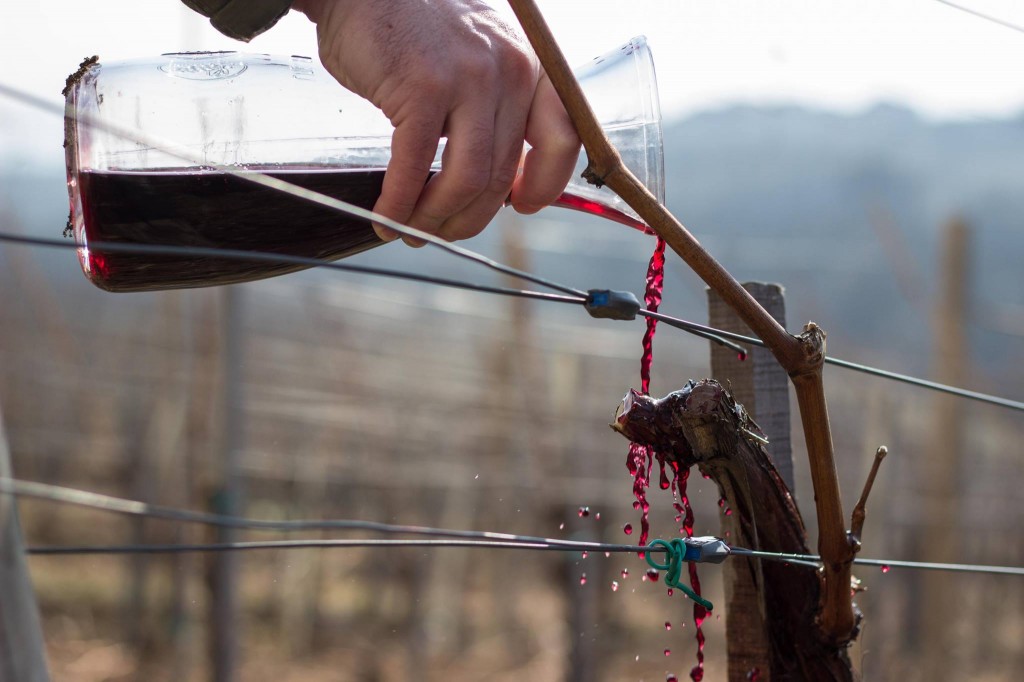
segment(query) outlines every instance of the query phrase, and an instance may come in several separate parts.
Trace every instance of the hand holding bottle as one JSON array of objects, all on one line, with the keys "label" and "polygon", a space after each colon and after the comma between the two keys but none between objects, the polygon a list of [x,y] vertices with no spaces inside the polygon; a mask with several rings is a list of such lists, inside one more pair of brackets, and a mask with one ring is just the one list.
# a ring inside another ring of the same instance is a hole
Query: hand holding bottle
[{"label": "hand holding bottle", "polygon": [[[581,145],[562,105],[526,40],[480,0],[298,0],[292,5],[317,24],[320,59],[327,69],[341,84],[375,103],[393,123],[392,156],[375,212],[453,241],[478,235],[510,196],[516,210],[529,214],[557,200],[571,177]],[[441,137],[447,137],[441,171],[430,177],[430,169]],[[391,240],[397,235],[378,227],[382,237]],[[532,147],[523,161],[524,140]]]}]

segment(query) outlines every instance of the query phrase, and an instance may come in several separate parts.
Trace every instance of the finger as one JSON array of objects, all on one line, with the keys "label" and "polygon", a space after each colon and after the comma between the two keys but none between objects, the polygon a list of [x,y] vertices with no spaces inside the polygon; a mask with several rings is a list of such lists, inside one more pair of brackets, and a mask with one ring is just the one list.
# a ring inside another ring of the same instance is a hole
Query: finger
[{"label": "finger", "polygon": [[489,182],[492,163],[496,101],[489,99],[482,102],[468,103],[453,109],[449,116],[447,128],[448,141],[444,152],[441,170],[431,178],[420,198],[410,219],[410,224],[426,232],[437,234],[441,226],[447,219],[463,210],[485,190]]},{"label": "finger", "polygon": [[470,238],[479,233],[494,217],[507,200],[517,176],[522,157],[527,117],[532,93],[528,90],[525,97],[504,101],[495,118],[494,127],[495,133],[494,146],[488,184],[485,190],[465,208],[445,221],[439,231],[440,236],[451,241]]},{"label": "finger", "polygon": [[[400,223],[408,224],[426,184],[443,129],[444,121],[444,112],[437,109],[397,123],[392,138],[392,154],[382,185],[382,190],[373,210]],[[392,230],[374,223],[374,230],[384,241],[393,241],[398,235]]]},{"label": "finger", "polygon": [[579,156],[581,143],[570,119],[547,76],[543,75],[539,81],[530,111],[526,131],[526,141],[532,145],[525,158],[522,173],[516,181],[511,194],[511,200],[514,207],[519,213],[533,213],[555,201],[562,193],[571,178]]}]

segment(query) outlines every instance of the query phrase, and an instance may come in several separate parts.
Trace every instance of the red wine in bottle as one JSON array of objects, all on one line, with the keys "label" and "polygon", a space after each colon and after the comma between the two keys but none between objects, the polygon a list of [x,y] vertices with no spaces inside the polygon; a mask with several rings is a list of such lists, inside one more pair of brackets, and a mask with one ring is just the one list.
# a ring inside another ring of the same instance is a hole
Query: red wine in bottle
[{"label": "red wine in bottle", "polygon": [[[219,248],[259,251],[326,260],[342,259],[382,244],[367,221],[346,216],[334,210],[227,174],[193,169],[170,169],[151,171],[84,171],[78,177],[86,243],[101,241],[127,244]],[[303,266],[201,256],[112,253],[89,248],[85,264],[87,277],[100,288],[118,292],[147,291],[240,283],[301,270]],[[294,184],[367,209],[372,208],[380,194],[385,170],[300,168],[261,171]],[[587,212],[643,230],[645,225],[607,206],[566,193],[555,204]]]},{"label": "red wine in bottle", "polygon": [[[132,244],[241,249],[333,260],[352,255],[383,243],[374,233],[368,221],[352,218],[320,205],[227,174],[183,169],[148,172],[82,172],[78,178],[86,243],[98,241]],[[208,257],[115,253],[89,249],[86,274],[96,286],[112,291],[145,291],[239,283],[300,270],[301,266]],[[368,209],[373,206],[380,193],[384,170],[326,170],[307,169],[267,172],[271,176]]]}]

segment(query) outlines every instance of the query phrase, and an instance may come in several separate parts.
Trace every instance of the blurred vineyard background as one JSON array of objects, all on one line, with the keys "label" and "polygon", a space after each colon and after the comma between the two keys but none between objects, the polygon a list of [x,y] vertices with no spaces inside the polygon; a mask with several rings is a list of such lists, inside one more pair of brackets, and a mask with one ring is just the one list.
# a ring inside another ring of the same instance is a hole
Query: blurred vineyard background
[{"label": "blurred vineyard background", "polygon": [[[636,523],[623,440],[606,427],[627,388],[637,386],[642,324],[590,320],[582,310],[386,280],[314,271],[224,290],[112,295],[94,289],[80,276],[73,254],[0,244],[0,395],[16,476],[179,507],[216,509],[227,450],[237,453],[244,514],[264,519],[345,518],[620,542],[624,523]],[[1024,174],[1024,119],[936,125],[896,107],[882,107],[853,117],[795,109],[725,109],[680,121],[666,130],[669,206],[738,278],[785,284],[790,330],[813,318],[829,332],[830,353],[918,376],[953,372],[970,388],[1021,399],[1024,382]],[[450,549],[268,550],[239,555],[241,675],[244,680],[663,680],[670,671],[684,679],[695,661],[690,603],[642,577],[647,566],[636,557]],[[877,558],[1024,565],[1023,415],[828,367],[825,377],[845,505],[849,512],[878,444],[890,449],[870,504],[862,555]],[[210,557],[37,557],[30,560],[55,680],[196,680],[208,678]],[[853,655],[866,680],[1014,680],[1024,669],[1024,583],[1011,577],[934,574],[860,567],[865,628]],[[530,220],[506,215],[470,246],[501,260],[580,287],[641,288],[652,241],[628,229],[551,209]],[[206,530],[24,500],[21,519],[29,545],[209,541]],[[67,207],[60,167],[21,166],[7,158],[0,176],[0,224],[4,230],[54,238],[62,230]],[[958,357],[938,360],[932,334],[943,304],[939,243],[954,215],[968,224],[966,344]],[[663,326],[656,340],[653,392],[661,395],[709,372],[707,343]],[[490,283],[490,274],[431,251],[393,245],[358,257],[360,262]],[[669,258],[664,311],[706,322],[704,287],[674,258]],[[692,484],[699,533],[718,533],[717,492],[697,476]],[[723,620],[707,620],[707,680],[725,680]],[[798,499],[814,539],[812,497],[801,438],[794,436]],[[652,492],[652,537],[678,534],[667,494]],[[700,571],[707,596],[723,601],[717,568]],[[937,437],[954,421],[954,442]]]}]

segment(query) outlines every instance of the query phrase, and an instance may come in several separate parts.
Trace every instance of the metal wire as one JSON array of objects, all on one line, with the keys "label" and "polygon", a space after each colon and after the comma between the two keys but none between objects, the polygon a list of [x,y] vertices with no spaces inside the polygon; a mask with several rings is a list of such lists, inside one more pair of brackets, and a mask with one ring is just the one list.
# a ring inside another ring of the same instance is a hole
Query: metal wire
[{"label": "metal wire", "polygon": [[670,326],[687,332],[733,350],[738,354],[740,360],[747,360],[748,352],[744,347],[719,335],[700,325],[676,318],[671,317],[642,307],[637,314],[646,317],[655,318]]},{"label": "metal wire", "polygon": [[[172,256],[197,256],[295,265],[314,268],[320,268],[423,282],[436,285],[501,295],[564,303],[585,304],[585,297],[485,285],[429,275],[333,261],[328,261],[278,253],[206,247],[141,244],[130,244],[102,241],[89,241],[89,248],[100,252],[163,255]],[[51,248],[78,249],[81,245],[65,240],[39,238],[0,232],[0,241]]]},{"label": "metal wire", "polygon": [[[853,563],[859,565],[877,566],[884,569],[893,568],[908,568],[922,570],[933,570],[957,572],[1020,576],[1024,577],[1024,567],[925,562],[861,558],[854,558]],[[776,553],[733,547],[730,553],[734,555],[755,557],[763,559],[800,565],[812,566],[816,568],[820,566],[821,557],[817,555],[811,555]]]},{"label": "metal wire", "polygon": [[[143,244],[128,244],[104,241],[90,241],[89,245],[92,250],[99,252],[210,257],[261,262],[292,264],[306,267],[327,269],[416,281],[443,286],[487,293],[546,301],[584,305],[588,299],[584,297],[484,285],[430,275],[331,261],[268,252],[206,247]],[[34,246],[74,250],[81,247],[76,243],[54,239],[30,237],[0,231],[0,241]],[[670,325],[734,350],[745,359],[747,351],[740,345],[709,332],[699,329],[700,325],[680,321]],[[642,308],[637,314],[649,316],[658,315]]]},{"label": "metal wire", "polygon": [[[999,406],[1018,411],[1024,411],[1024,402],[986,394],[886,370],[826,355],[824,359],[825,363],[868,374],[976,401]],[[714,334],[723,338],[766,348],[765,342],[758,338],[714,328],[649,311],[641,311],[641,313],[659,320],[671,326],[697,333],[701,332]]]},{"label": "metal wire", "polygon": [[[512,541],[466,540],[352,539],[307,540],[263,541],[198,544],[150,544],[41,546],[26,548],[28,554],[45,556],[72,555],[169,554],[291,549],[386,548],[429,548],[448,547],[553,551],[601,551],[611,553],[663,552],[664,548],[615,545],[600,543],[579,543],[586,548],[562,546],[558,544]],[[877,566],[883,569],[898,568],[1024,577],[1024,567],[960,564],[857,558],[853,564]],[[820,557],[812,555],[781,554],[731,547],[729,556],[748,556],[816,569],[821,568]]]},{"label": "metal wire", "polygon": [[932,570],[969,573],[976,573],[1004,575],[1024,576],[1024,567],[1017,567],[982,565],[975,565],[894,560],[862,559],[855,559],[854,564],[878,566],[884,569],[891,568],[907,568],[919,570]]},{"label": "metal wire", "polygon": [[[161,245],[130,245],[121,243],[97,241],[90,244],[95,250],[123,253],[144,253],[166,255],[189,255],[292,264],[410,280],[468,290],[554,302],[584,305],[587,296],[565,295],[477,284],[428,275],[267,252],[201,247],[181,247]],[[851,370],[1018,411],[1024,411],[1024,402],[972,391],[869,366],[826,355],[824,362]],[[765,343],[757,338],[711,327],[641,308],[638,315],[654,318],[668,325],[733,349],[745,360],[748,351],[736,342],[765,347]],[[0,241],[52,248],[76,249],[80,246],[71,242],[0,232]]]},{"label": "metal wire", "polygon": [[1024,33],[1024,26],[1019,25],[981,12],[958,4],[947,0],[935,0],[940,3],[977,17],[1007,28]]},{"label": "metal wire", "polygon": [[882,377],[895,381],[909,384],[939,392],[945,393],[980,402],[991,404],[1019,411],[1024,411],[1024,402],[991,395],[951,386],[890,371],[884,370],[837,358],[825,358],[826,363],[864,373]]},{"label": "metal wire", "polygon": [[[658,547],[576,541],[512,534],[399,525],[353,520],[312,520],[276,521],[227,516],[154,505],[70,488],[0,477],[0,493],[75,505],[130,516],[260,531],[358,530],[394,534],[430,536],[443,539],[314,539],[202,544],[74,545],[28,548],[29,554],[46,555],[212,552],[278,549],[383,547],[452,547],[622,553],[665,551]],[[864,565],[1020,576],[1024,576],[1024,567],[1012,567],[856,558],[853,563]],[[731,546],[730,555],[753,557],[815,568],[820,568],[821,556],[767,552]]]},{"label": "metal wire", "polygon": [[0,478],[0,494],[6,493],[21,497],[39,499],[141,518],[154,518],[183,523],[193,523],[226,528],[274,532],[317,531],[333,530],[364,531],[388,534],[415,535],[549,546],[553,549],[581,551],[638,552],[637,545],[597,543],[482,531],[458,530],[354,520],[267,520],[238,517],[186,510],[152,504],[54,485],[9,478]]},{"label": "metal wire", "polygon": [[[585,306],[587,297],[516,289],[479,284],[422,274],[276,253],[222,248],[144,244],[127,244],[118,242],[90,241],[89,248],[98,252],[212,257],[233,260],[292,264],[307,267],[328,269],[409,280],[473,291],[552,302],[567,303]],[[0,241],[50,248],[78,249],[81,245],[64,240],[30,237],[0,231]],[[740,345],[710,333],[679,326],[683,330],[734,350],[745,358],[746,350]],[[650,311],[641,308],[639,314],[644,315]]]},{"label": "metal wire", "polygon": [[[170,554],[185,553],[291,549],[366,548],[397,548],[448,547],[506,549],[523,549],[541,551],[577,551],[548,544],[504,541],[416,539],[312,539],[198,544],[168,544],[53,546],[28,547],[26,553],[34,555],[92,555],[115,554]],[[638,547],[630,546],[626,551],[635,553]]]}]

